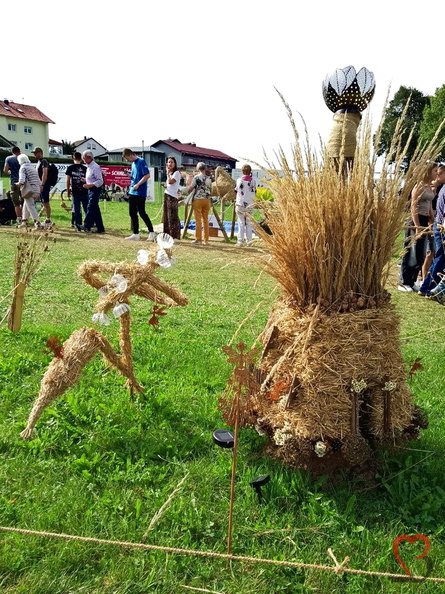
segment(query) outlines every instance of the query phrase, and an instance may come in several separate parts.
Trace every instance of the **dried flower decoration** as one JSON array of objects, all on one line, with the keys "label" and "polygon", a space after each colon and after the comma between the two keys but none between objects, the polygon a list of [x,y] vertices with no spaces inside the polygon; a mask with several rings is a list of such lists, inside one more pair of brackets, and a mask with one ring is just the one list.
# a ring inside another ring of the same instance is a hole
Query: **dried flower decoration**
[{"label": "dried flower decoration", "polygon": [[158,330],[159,322],[159,316],[163,316],[167,315],[166,310],[165,312],[166,307],[160,307],[155,304],[152,309],[152,315],[148,322],[148,324],[153,326],[155,330]]},{"label": "dried flower decoration", "polygon": [[316,454],[318,457],[324,457],[327,451],[327,447],[325,443],[321,441],[317,441],[314,447],[314,450]]},{"label": "dried flower decoration", "polygon": [[113,312],[115,318],[119,318],[122,315],[130,311],[130,307],[128,304],[124,303],[119,303],[114,307]]},{"label": "dried flower decoration", "polygon": [[275,432],[273,438],[277,446],[282,446],[293,437],[292,428],[290,422],[285,422],[282,428],[278,428]]},{"label": "dried flower decoration", "polygon": [[367,387],[365,380],[357,380],[353,379],[351,383],[352,384],[351,389],[354,392],[358,394],[364,391]]},{"label": "dried flower decoration", "polygon": [[390,392],[395,390],[397,387],[397,386],[396,382],[391,381],[387,381],[382,389],[382,391],[386,391]]},{"label": "dried flower decoration", "polygon": [[146,265],[149,259],[149,252],[146,250],[145,250],[142,249],[137,252],[137,260],[140,265]]},{"label": "dried flower decoration", "polygon": [[101,312],[93,314],[92,319],[93,323],[96,323],[100,325],[108,326],[110,323],[110,319],[107,314],[106,315],[104,312]]},{"label": "dried flower decoration", "polygon": [[46,354],[54,353],[53,354],[56,358],[63,359],[63,346],[61,342],[61,338],[57,336],[53,336],[51,335],[45,344],[47,350],[42,351]]}]

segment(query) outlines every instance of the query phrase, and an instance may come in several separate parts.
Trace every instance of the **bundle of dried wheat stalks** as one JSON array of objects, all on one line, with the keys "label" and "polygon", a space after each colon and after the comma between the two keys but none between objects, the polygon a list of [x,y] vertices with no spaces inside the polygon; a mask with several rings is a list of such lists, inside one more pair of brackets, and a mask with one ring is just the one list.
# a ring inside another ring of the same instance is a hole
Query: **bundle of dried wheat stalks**
[{"label": "bundle of dried wheat stalks", "polygon": [[[290,108],[285,103],[296,138],[291,165],[281,148],[278,155],[281,174],[268,162],[274,201],[266,207],[266,222],[273,235],[258,230],[271,253],[265,268],[279,282],[283,294],[272,309],[266,328],[259,338],[264,349],[255,374],[260,386],[257,391],[248,391],[241,405],[244,424],[254,426],[269,437],[269,451],[293,465],[309,467],[316,472],[329,472],[336,468],[361,465],[371,457],[374,444],[393,442],[408,436],[416,436],[425,422],[412,402],[398,338],[399,322],[385,287],[396,239],[405,224],[407,200],[411,188],[440,150],[437,140],[418,150],[407,172],[402,167],[407,143],[402,144],[403,114],[389,151],[376,180],[376,154],[381,126],[373,139],[369,118],[362,123],[352,169],[345,175],[343,167],[338,168],[326,154],[320,158],[310,147],[307,135],[302,149]],[[221,401],[226,420],[232,416],[231,396],[228,391]]]}]

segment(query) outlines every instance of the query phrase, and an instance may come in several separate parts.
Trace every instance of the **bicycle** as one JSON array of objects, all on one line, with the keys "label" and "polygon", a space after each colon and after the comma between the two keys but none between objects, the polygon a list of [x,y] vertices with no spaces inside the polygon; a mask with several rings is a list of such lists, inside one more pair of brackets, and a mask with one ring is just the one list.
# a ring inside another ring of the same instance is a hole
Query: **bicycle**
[{"label": "bicycle", "polygon": [[[104,184],[101,188],[101,194],[99,198],[99,200],[103,200],[110,201],[112,200],[112,192],[111,190],[107,190],[105,185]],[[61,193],[61,197],[62,201],[70,202],[71,198],[68,194],[66,187]]]}]

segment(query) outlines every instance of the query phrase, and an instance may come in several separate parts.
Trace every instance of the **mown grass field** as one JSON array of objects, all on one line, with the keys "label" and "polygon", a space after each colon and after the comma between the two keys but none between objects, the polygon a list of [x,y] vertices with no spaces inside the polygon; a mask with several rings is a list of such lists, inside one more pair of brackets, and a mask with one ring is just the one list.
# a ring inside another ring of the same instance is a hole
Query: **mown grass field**
[{"label": "mown grass field", "polygon": [[[76,266],[88,257],[115,261],[135,258],[138,249],[155,246],[123,240],[129,229],[126,203],[108,203],[104,215],[106,236],[78,234],[70,229],[69,216],[55,199],[53,205],[56,239],[26,295],[22,331],[13,335],[3,323],[0,330],[0,525],[128,541],[140,542],[154,516],[186,473],[186,483],[145,538],[149,544],[225,552],[226,546],[230,483],[231,454],[212,445],[212,430],[225,427],[216,406],[231,371],[221,347],[227,344],[246,316],[261,302],[259,308],[238,334],[250,346],[264,326],[273,297],[274,281],[258,269],[259,249],[240,249],[215,239],[210,247],[194,246],[187,239],[175,246],[176,267],[158,273],[190,297],[188,307],[171,309],[161,320],[158,333],[148,323],[152,304],[137,297],[132,301],[133,343],[136,375],[146,390],[131,400],[122,378],[97,356],[83,372],[80,382],[46,410],[39,421],[34,439],[26,443],[19,437],[51,356],[43,352],[50,334],[66,339],[74,329],[90,324],[97,293],[76,276]],[[419,356],[424,367],[410,380],[415,400],[429,412],[430,428],[404,451],[381,454],[378,480],[369,483],[340,476],[335,482],[326,477],[314,481],[303,471],[292,471],[263,455],[264,440],[252,430],[241,429],[234,515],[233,554],[332,565],[326,551],[330,546],[340,561],[348,554],[350,567],[403,574],[392,553],[393,539],[402,534],[427,534],[431,540],[431,575],[445,578],[445,479],[443,474],[445,442],[444,402],[445,368],[443,342],[444,315],[439,305],[396,291],[395,275],[389,288],[402,319],[402,345],[407,365]],[[191,591],[188,587],[227,594],[317,592],[322,593],[445,592],[445,585],[395,582],[384,578],[345,575],[235,562],[227,569],[226,561],[0,533],[0,591],[9,594],[136,594],[150,592],[168,594]],[[0,227],[0,300],[11,290],[17,230]],[[402,556],[413,573],[426,574],[425,559],[414,560],[423,551],[423,543],[401,546]],[[249,483],[259,473],[272,475],[261,507]],[[117,321],[103,331],[117,347]],[[148,206],[155,224],[160,220],[160,205]],[[9,306],[9,296],[0,302],[0,317]]]}]

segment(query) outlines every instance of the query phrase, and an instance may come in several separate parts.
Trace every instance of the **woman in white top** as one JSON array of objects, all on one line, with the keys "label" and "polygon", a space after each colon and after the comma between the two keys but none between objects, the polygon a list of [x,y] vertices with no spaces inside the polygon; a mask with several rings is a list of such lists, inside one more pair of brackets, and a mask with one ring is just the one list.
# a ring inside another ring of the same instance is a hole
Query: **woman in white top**
[{"label": "woman in white top", "polygon": [[22,222],[19,227],[26,227],[28,218],[31,216],[34,221],[34,228],[40,228],[41,226],[38,220],[38,214],[35,205],[35,200],[40,197],[40,188],[41,182],[36,169],[30,162],[28,156],[24,154],[20,154],[17,158],[20,165],[19,174],[19,180],[18,185],[21,189],[21,194],[23,202],[22,217]]},{"label": "woman in white top", "polygon": [[178,193],[180,178],[180,174],[177,167],[177,163],[175,157],[170,156],[167,160],[167,177],[164,196],[163,219],[163,231],[175,239],[180,239],[180,222],[178,214]]},{"label": "woman in white top", "polygon": [[238,220],[238,231],[237,246],[242,246],[245,238],[247,246],[251,245],[252,241],[252,235],[253,227],[250,216],[253,216],[254,208],[254,204],[256,193],[256,186],[252,176],[252,171],[250,165],[245,164],[242,168],[242,176],[236,181],[236,200],[235,207]]}]

